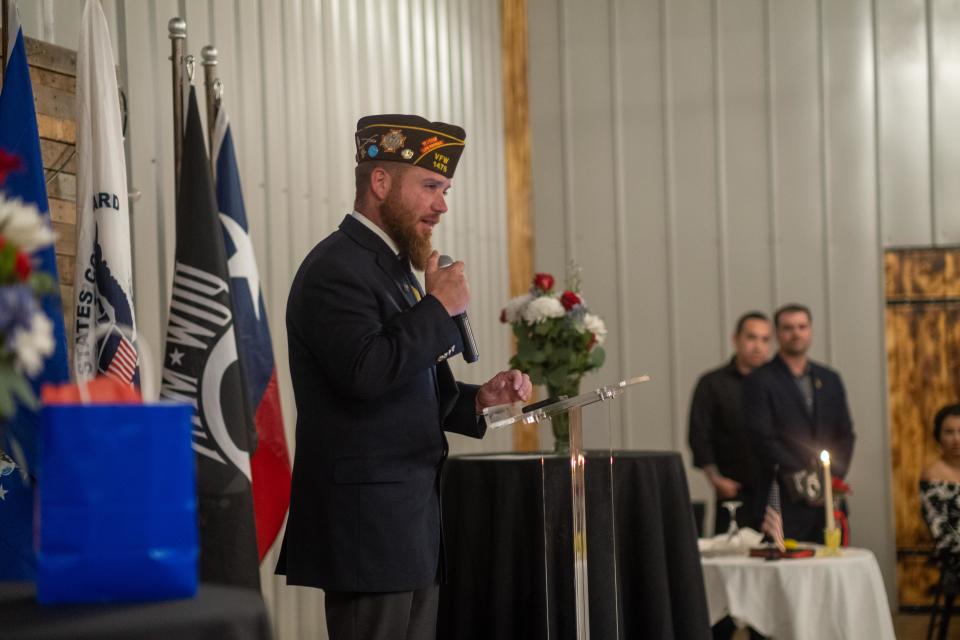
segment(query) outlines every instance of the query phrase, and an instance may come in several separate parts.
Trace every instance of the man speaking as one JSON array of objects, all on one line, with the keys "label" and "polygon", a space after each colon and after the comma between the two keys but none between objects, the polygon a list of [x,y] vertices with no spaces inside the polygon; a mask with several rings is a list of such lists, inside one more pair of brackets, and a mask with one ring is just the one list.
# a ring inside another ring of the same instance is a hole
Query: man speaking
[{"label": "man speaking", "polygon": [[[439,255],[431,247],[431,233],[447,209],[445,198],[465,144],[463,128],[410,115],[365,116],[356,124],[356,209],[306,256],[295,277],[288,301],[286,319],[290,365],[298,414],[290,512],[277,570],[290,584],[323,588],[330,640],[358,639],[371,640],[431,639],[435,637],[439,582],[443,575],[439,485],[441,468],[448,451],[444,430],[481,438],[486,428],[479,415],[484,407],[530,398],[530,378],[516,370],[501,372],[480,387],[456,382],[446,360],[464,349],[455,318],[467,310],[469,291],[462,261],[439,269]],[[425,292],[413,275],[411,267],[425,271]]]}]

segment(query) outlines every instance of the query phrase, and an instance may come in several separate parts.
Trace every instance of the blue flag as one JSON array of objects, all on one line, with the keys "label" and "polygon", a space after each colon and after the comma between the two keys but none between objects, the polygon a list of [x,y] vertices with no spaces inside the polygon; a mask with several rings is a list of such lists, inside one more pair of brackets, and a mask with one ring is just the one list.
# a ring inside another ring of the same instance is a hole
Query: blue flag
[{"label": "blue flag", "polygon": [[[0,460],[0,579],[31,579],[34,563],[32,549],[32,501],[28,478],[37,476],[39,457],[39,415],[21,407],[7,426],[1,447],[12,457]],[[11,43],[0,100],[0,149],[19,157],[25,170],[10,173],[1,188],[6,198],[17,198],[38,208],[49,224],[47,196],[34,102],[23,35],[14,3],[10,5],[10,32],[16,36]],[[45,362],[44,370],[31,382],[36,393],[47,382],[61,383],[69,379],[64,322],[59,295],[45,296],[42,307],[54,326],[55,351]],[[34,270],[48,273],[58,283],[55,250],[52,245],[38,251],[33,257]]]}]

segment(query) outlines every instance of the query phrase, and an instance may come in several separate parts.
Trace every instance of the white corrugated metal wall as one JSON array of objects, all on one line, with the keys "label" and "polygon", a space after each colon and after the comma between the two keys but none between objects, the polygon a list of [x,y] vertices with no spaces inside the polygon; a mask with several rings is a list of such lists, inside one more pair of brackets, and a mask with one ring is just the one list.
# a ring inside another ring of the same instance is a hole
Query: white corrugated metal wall
[{"label": "white corrugated metal wall", "polygon": [[[686,439],[687,406],[696,376],[730,356],[732,324],[741,312],[800,301],[813,308],[815,336],[813,356],[838,368],[844,376],[859,438],[850,475],[853,543],[875,551],[893,601],[895,576],[883,327],[882,248],[960,244],[960,158],[954,150],[959,135],[960,1],[951,0],[609,0],[587,4],[573,0],[530,0],[530,68],[537,269],[555,269],[571,256],[583,265],[586,294],[612,327],[605,375],[645,372],[655,377],[648,391],[628,397],[620,437],[624,447],[688,450]],[[711,495],[701,475],[691,469],[691,491],[702,500]]]},{"label": "white corrugated metal wall", "polygon": [[[233,123],[252,239],[260,268],[281,385],[288,437],[292,447],[294,416],[283,321],[288,287],[303,255],[336,226],[353,205],[353,130],[359,116],[379,112],[409,112],[464,125],[468,143],[449,198],[450,209],[436,233],[435,246],[467,263],[472,292],[471,319],[483,357],[478,364],[466,367],[458,357],[453,366],[462,380],[480,382],[505,366],[511,349],[509,331],[498,323],[499,311],[508,296],[498,1],[458,0],[153,0],[132,2],[102,0],[111,28],[115,54],[129,97],[128,168],[130,186],[143,194],[132,207],[136,310],[141,332],[160,354],[172,279],[174,221],[171,83],[167,21],[177,15],[187,19],[187,50],[197,58],[198,97],[203,105],[201,47],[212,43],[220,52],[219,74],[225,85],[224,103]],[[273,554],[264,562],[263,583],[277,638],[325,638],[321,596],[315,590],[290,588],[272,576]],[[26,35],[76,49],[82,0],[19,2]],[[454,452],[510,449],[510,434],[502,431],[480,442],[453,437]]]}]

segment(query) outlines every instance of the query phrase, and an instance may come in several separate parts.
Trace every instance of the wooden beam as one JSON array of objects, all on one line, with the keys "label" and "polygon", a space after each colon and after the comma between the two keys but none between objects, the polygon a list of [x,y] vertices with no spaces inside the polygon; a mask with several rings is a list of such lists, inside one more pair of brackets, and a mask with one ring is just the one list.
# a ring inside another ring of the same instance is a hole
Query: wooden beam
[{"label": "wooden beam", "polygon": [[72,152],[73,146],[69,144],[59,142],[41,137],[40,142],[44,166],[49,171],[59,170],[63,173],[71,174],[75,175],[77,171],[76,162],[76,156]]},{"label": "wooden beam", "polygon": [[25,36],[24,42],[29,65],[69,76],[76,76],[76,68],[77,52],[46,42]]},{"label": "wooden beam", "polygon": [[76,126],[74,120],[57,118],[41,113],[37,113],[37,119],[39,134],[41,138],[52,140],[73,145],[76,143]]},{"label": "wooden beam", "polygon": [[[502,85],[504,105],[507,225],[510,283],[511,296],[519,295],[529,289],[533,274],[533,233],[531,191],[531,171],[528,78],[527,5],[526,0],[501,0]],[[536,451],[539,447],[537,425],[523,425],[514,428],[514,449],[520,451]]]}]

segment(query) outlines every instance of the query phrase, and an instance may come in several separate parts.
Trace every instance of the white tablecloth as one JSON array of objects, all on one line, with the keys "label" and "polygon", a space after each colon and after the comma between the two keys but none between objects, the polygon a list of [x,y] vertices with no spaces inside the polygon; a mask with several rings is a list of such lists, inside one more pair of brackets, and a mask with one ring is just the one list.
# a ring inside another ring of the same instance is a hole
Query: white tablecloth
[{"label": "white tablecloth", "polygon": [[729,614],[741,626],[748,625],[765,635],[780,640],[895,640],[894,630],[882,577],[874,555],[866,549],[846,548],[840,557],[768,561],[746,557],[715,557],[702,559],[709,615],[711,626]]}]

